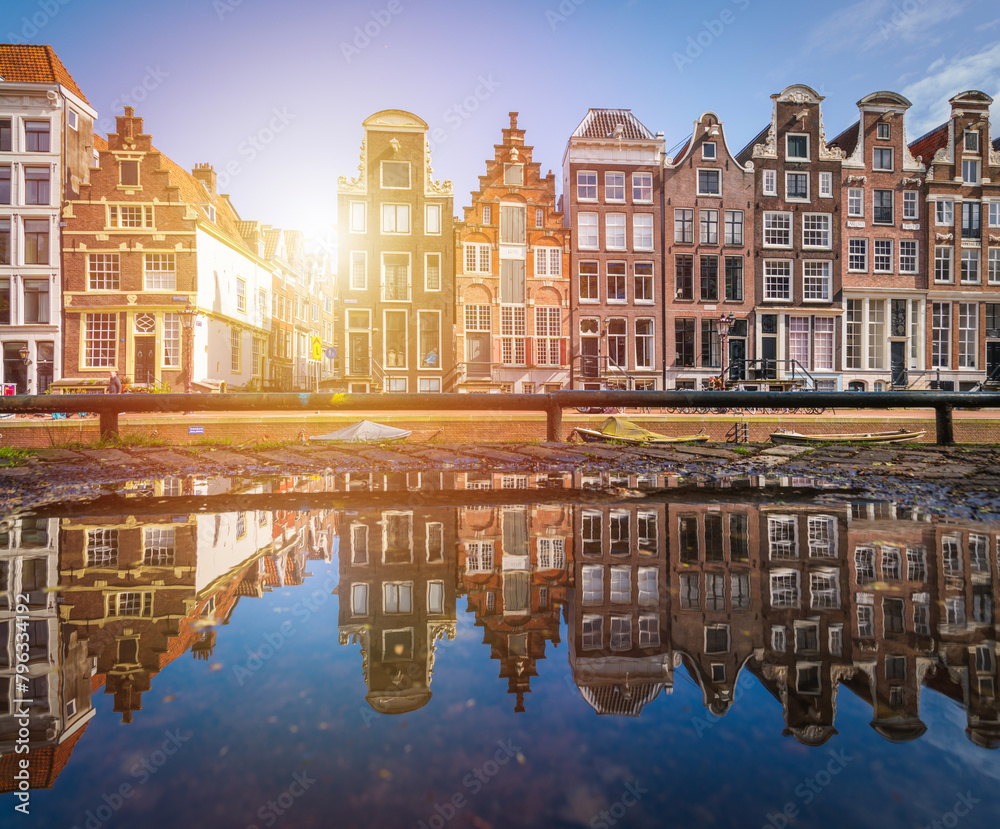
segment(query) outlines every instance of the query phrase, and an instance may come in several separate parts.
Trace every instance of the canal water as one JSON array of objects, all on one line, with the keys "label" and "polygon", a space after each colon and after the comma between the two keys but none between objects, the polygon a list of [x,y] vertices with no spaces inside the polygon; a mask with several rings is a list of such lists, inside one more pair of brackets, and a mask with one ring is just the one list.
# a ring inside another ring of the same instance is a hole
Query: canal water
[{"label": "canal water", "polygon": [[995,826],[1000,818],[997,604],[1000,527],[812,488],[807,480],[728,481],[726,486],[692,491],[660,476],[426,473],[253,481],[195,479],[135,482],[94,502],[5,520],[0,528],[0,800],[3,826],[50,827],[590,827]]}]

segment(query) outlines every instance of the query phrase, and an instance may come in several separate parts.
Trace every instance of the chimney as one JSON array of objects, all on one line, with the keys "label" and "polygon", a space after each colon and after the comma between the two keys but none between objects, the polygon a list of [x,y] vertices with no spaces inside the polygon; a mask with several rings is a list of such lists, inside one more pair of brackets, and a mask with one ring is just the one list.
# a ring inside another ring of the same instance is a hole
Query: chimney
[{"label": "chimney", "polygon": [[216,188],[216,174],[211,164],[203,163],[205,164],[196,164],[192,172],[193,176],[204,184],[212,196],[217,195]]},{"label": "chimney", "polygon": [[136,137],[143,134],[143,118],[134,116],[134,108],[126,105],[123,109],[123,115],[116,116],[116,133],[124,142],[133,143],[136,139]]}]

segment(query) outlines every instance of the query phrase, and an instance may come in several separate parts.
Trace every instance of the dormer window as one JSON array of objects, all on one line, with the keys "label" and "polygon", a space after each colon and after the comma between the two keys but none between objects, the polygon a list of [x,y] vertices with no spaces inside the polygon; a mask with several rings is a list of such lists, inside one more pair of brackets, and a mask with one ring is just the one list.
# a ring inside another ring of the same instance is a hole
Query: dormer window
[{"label": "dormer window", "polygon": [[889,140],[891,136],[890,133],[890,124],[885,122],[879,121],[876,126],[876,137],[880,140]]},{"label": "dormer window", "polygon": [[216,213],[214,205],[206,203],[200,205],[208,217],[210,221],[215,222],[216,220]]},{"label": "dormer window", "polygon": [[714,160],[718,157],[716,151],[717,147],[716,142],[706,142],[702,145],[703,151],[703,159],[710,160]]},{"label": "dormer window", "polygon": [[74,130],[78,130],[78,114],[75,110],[69,109],[67,113],[67,123],[70,129]]}]

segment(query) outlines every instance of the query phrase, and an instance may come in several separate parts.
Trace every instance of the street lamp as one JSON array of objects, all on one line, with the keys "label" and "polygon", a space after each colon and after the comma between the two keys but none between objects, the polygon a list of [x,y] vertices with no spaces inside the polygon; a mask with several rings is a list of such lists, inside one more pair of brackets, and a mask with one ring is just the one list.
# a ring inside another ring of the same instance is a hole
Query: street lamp
[{"label": "street lamp", "polygon": [[30,352],[26,344],[21,346],[18,352],[20,358],[25,366],[29,365],[30,361],[29,356]]},{"label": "street lamp", "polygon": [[192,388],[193,360],[193,323],[196,310],[189,304],[183,309],[179,310],[182,324],[185,333],[186,347],[186,384],[185,393],[191,394]]},{"label": "street lamp", "polygon": [[735,321],[734,315],[731,311],[728,315],[721,315],[717,321],[717,325],[721,343],[721,372],[720,377],[722,390],[726,389],[726,367],[727,339],[731,328]]}]

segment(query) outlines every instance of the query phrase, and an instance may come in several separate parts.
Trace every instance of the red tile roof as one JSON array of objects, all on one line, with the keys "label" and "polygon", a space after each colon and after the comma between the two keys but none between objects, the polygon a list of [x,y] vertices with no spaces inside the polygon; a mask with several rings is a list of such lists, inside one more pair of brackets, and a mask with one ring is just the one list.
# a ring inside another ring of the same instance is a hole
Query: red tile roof
[{"label": "red tile roof", "polygon": [[[638,140],[654,140],[655,136],[632,113],[630,109],[596,109],[592,108],[574,132],[572,137],[609,139],[616,138]],[[621,126],[621,135],[616,135],[616,130]]]},{"label": "red tile roof", "polygon": [[925,164],[929,164],[937,151],[946,146],[948,141],[948,128],[950,121],[945,123],[925,134],[908,145],[914,158],[922,158]]},{"label": "red tile roof", "polygon": [[11,82],[30,83],[50,83],[63,85],[86,103],[90,103],[50,45],[0,44],[0,80]]}]

